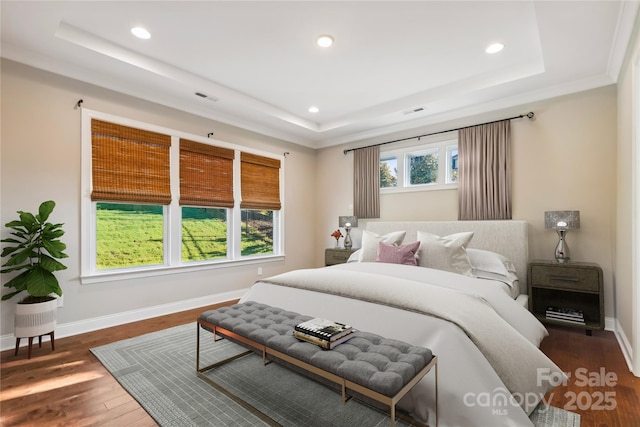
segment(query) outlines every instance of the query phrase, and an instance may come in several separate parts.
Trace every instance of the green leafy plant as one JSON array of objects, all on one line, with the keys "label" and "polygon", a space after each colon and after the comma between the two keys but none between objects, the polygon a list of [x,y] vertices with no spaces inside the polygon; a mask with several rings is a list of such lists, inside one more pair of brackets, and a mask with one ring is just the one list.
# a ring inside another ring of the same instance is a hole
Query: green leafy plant
[{"label": "green leafy plant", "polygon": [[62,296],[62,290],[57,279],[53,273],[68,268],[56,259],[69,257],[64,252],[66,245],[58,239],[63,235],[62,224],[53,224],[47,221],[55,206],[55,201],[46,201],[41,204],[37,215],[28,212],[18,211],[19,218],[4,225],[14,231],[10,232],[13,237],[0,240],[9,244],[2,249],[1,257],[10,256],[3,266],[1,273],[8,273],[18,271],[23,271],[7,282],[4,286],[15,290],[1,297],[3,301],[23,292],[34,298],[47,297],[51,294]]}]

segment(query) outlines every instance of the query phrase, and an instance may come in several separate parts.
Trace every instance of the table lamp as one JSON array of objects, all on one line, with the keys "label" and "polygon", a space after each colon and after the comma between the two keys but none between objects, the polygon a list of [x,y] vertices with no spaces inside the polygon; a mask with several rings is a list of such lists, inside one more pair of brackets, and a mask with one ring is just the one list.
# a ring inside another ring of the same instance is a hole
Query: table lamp
[{"label": "table lamp", "polygon": [[558,263],[567,263],[570,259],[570,251],[565,239],[566,234],[569,229],[580,229],[580,215],[579,211],[545,211],[545,229],[554,229],[558,232],[559,240],[555,250],[555,257]]},{"label": "table lamp", "polygon": [[339,227],[345,228],[344,245],[345,249],[352,249],[352,241],[350,235],[350,229],[358,226],[358,221],[357,217],[353,216],[339,216]]}]

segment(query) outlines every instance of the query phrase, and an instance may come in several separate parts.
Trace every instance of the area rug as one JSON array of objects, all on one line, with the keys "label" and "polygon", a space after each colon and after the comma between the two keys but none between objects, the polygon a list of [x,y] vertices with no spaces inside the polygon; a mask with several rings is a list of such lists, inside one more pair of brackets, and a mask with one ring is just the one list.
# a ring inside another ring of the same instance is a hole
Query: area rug
[{"label": "area rug", "polygon": [[[265,421],[196,375],[196,324],[195,322],[90,349],[91,351],[124,388],[130,393],[160,426],[267,426]],[[216,381],[283,426],[389,426],[389,415],[354,399],[342,405],[340,394],[330,388],[274,363],[265,369],[259,356],[251,355],[215,369]],[[202,332],[200,365],[205,366],[240,352],[242,348],[224,339],[213,344],[210,333]],[[580,427],[580,416],[557,408],[546,407],[541,411],[534,411],[532,419],[537,427]],[[396,425],[409,426],[402,420],[397,420]]]}]

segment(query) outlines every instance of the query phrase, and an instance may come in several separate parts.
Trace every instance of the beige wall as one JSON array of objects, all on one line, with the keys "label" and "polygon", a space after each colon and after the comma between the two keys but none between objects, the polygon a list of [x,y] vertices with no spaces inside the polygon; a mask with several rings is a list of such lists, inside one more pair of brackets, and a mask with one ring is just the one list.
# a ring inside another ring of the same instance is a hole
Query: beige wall
[{"label": "beige wall", "polygon": [[[530,232],[529,249],[531,258],[552,259],[557,239],[555,232],[544,229],[544,210],[579,210],[581,214],[581,229],[569,232],[567,239],[574,261],[596,262],[603,268],[605,285],[605,315],[614,317],[613,268],[614,228],[616,199],[616,86],[602,88],[522,106],[518,108],[441,124],[437,127],[425,128],[351,144],[348,148],[454,128],[534,111],[536,115],[535,120],[521,119],[512,122],[513,159],[513,218],[528,221]],[[318,184],[319,214],[318,241],[328,246],[333,244],[329,234],[337,227],[337,216],[350,213],[349,207],[352,202],[352,154],[343,155],[344,146],[322,149],[318,156],[318,170],[323,182]],[[381,220],[457,220],[457,190],[434,191],[381,195]],[[356,231],[356,245],[364,222]],[[318,251],[316,262],[321,263],[322,253]]]},{"label": "beige wall", "polygon": [[634,359],[634,370],[636,375],[640,375],[640,348],[639,301],[638,264],[640,237],[639,223],[640,183],[639,158],[638,135],[634,133],[633,123],[635,114],[636,127],[639,115],[633,104],[640,99],[640,83],[637,76],[640,57],[640,21],[636,21],[636,26],[619,79],[617,92],[618,100],[617,201],[617,225],[615,257],[616,316],[620,330],[618,331],[629,343],[632,349],[627,349],[627,356]]},{"label": "beige wall", "polygon": [[[341,146],[315,151],[164,107],[15,63],[3,59],[1,87],[1,193],[0,220],[2,224],[13,218],[17,209],[32,210],[44,199],[55,199],[58,204],[53,219],[65,223],[69,269],[59,274],[65,294],[64,306],[59,311],[59,323],[71,323],[245,288],[257,279],[256,266],[233,267],[164,277],[89,285],[79,283],[80,203],[80,111],[74,107],[80,97],[87,108],[200,135],[213,131],[217,139],[278,154],[290,152],[285,161],[285,228],[286,262],[262,264],[265,276],[293,269],[323,265],[323,248],[335,245],[330,233],[337,228],[338,215],[352,214],[352,154],[344,155],[342,149],[483,122],[532,111],[536,112],[536,120],[521,119],[513,122],[514,218],[526,220],[530,223],[530,258],[552,258],[557,236],[543,227],[543,211],[555,209],[576,209],[581,211],[581,229],[568,234],[573,260],[597,262],[604,268],[606,317],[614,317],[614,303],[620,312],[622,325],[631,337],[630,283],[630,263],[627,245],[615,242],[615,220],[622,221],[620,231],[630,221],[624,213],[630,189],[619,182],[628,182],[623,165],[616,171],[617,94],[615,85],[505,110]],[[457,218],[457,190],[382,195],[382,220],[444,220]],[[14,301],[1,303],[2,335],[12,333]],[[614,263],[617,267],[616,283],[622,292],[615,301],[613,291]],[[361,226],[352,233],[357,246],[365,221],[361,221]],[[629,159],[623,147],[617,158]],[[624,243],[624,232],[617,235]],[[629,109],[625,100],[621,108]],[[614,262],[615,247],[618,255]]]},{"label": "beige wall", "polygon": [[[303,231],[316,221],[315,198],[309,190],[316,181],[316,153],[312,150],[208,120],[32,68],[3,59],[1,73],[1,201],[0,220],[3,224],[14,218],[17,210],[35,211],[42,200],[53,199],[58,203],[51,220],[65,223],[66,234],[63,239],[68,246],[67,270],[58,273],[64,293],[64,306],[58,310],[58,324],[68,324],[120,313],[145,309],[237,290],[250,286],[257,278],[257,266],[262,267],[265,276],[297,268],[309,267],[318,245]],[[284,159],[285,183],[284,200],[286,261],[222,268],[142,279],[86,285],[80,285],[80,239],[81,111],[74,106],[81,97],[84,101],[83,107],[198,135],[205,135],[213,130],[216,139],[281,155],[286,151],[291,153]],[[1,303],[1,335],[12,334],[15,298]],[[3,226],[2,238],[9,236]]]}]

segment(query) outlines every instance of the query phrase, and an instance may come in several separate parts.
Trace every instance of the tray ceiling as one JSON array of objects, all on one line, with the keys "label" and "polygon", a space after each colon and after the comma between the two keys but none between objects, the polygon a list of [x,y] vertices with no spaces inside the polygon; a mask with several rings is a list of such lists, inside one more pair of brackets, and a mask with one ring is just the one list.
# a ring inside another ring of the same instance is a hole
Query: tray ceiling
[{"label": "tray ceiling", "polygon": [[[542,99],[616,83],[638,10],[638,2],[602,1],[486,1],[355,1],[290,1],[197,1],[193,2],[171,1],[109,2],[1,1],[3,57],[174,108],[314,148],[320,148],[522,104]],[[336,42],[329,48],[320,48],[314,41],[321,34],[330,34]],[[138,39],[129,32],[134,25],[146,28],[152,36],[147,40]],[[504,50],[492,55],[484,51],[493,42],[503,43]],[[319,108],[317,114],[307,111],[312,106]]]}]

